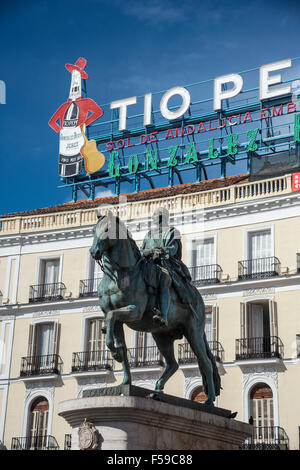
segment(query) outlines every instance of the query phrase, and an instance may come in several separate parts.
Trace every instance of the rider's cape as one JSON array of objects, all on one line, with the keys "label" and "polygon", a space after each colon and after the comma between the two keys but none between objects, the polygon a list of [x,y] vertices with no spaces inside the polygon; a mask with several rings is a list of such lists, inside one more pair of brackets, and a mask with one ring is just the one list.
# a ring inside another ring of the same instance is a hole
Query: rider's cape
[{"label": "rider's cape", "polygon": [[[188,269],[181,259],[182,255],[182,246],[180,238],[180,232],[174,227],[168,227],[166,231],[159,237],[158,232],[153,232],[149,231],[146,235],[143,242],[142,251],[145,251],[150,254],[144,259],[143,268],[144,278],[147,284],[154,293],[158,288],[160,281],[160,276],[163,275],[161,268],[165,268],[171,278],[173,286],[180,300],[184,303],[191,303],[194,296],[193,287],[190,283],[191,279],[190,273]],[[155,248],[168,248],[170,258],[162,257],[154,261],[152,256],[154,252]]]}]

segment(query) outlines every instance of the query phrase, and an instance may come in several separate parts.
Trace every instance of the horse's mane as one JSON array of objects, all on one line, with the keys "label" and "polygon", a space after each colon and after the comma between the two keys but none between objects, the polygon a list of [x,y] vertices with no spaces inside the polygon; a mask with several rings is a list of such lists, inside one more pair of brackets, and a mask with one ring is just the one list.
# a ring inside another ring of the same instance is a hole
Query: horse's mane
[{"label": "horse's mane", "polygon": [[135,241],[132,237],[129,231],[122,220],[117,216],[115,216],[117,224],[118,224],[121,230],[125,231],[126,235],[126,237],[129,241],[132,249],[133,249],[135,256],[136,254],[137,259],[140,259],[141,257],[141,253]]}]

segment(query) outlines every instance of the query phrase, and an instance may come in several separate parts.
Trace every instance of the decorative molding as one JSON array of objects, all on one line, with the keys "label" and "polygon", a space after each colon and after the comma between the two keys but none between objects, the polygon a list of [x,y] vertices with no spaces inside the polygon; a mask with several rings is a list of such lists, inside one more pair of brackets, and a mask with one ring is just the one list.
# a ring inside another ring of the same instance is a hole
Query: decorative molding
[{"label": "decorative molding", "polygon": [[273,293],[275,292],[275,288],[273,287],[263,287],[261,288],[257,288],[245,290],[243,292],[243,296],[248,297],[248,296],[252,296],[263,295]]},{"label": "decorative molding", "polygon": [[45,397],[48,400],[49,406],[48,425],[47,434],[50,435],[52,434],[52,421],[54,405],[55,387],[55,379],[50,379],[44,382],[35,380],[27,382],[24,382],[26,387],[24,402],[23,415],[23,421],[22,425],[21,436],[27,436],[30,410],[30,407],[34,399],[35,399],[41,396]]},{"label": "decorative molding", "polygon": [[136,386],[142,387],[150,390],[154,390],[157,381],[160,377],[162,372],[158,371],[148,371],[143,372],[139,371],[140,372],[136,374],[136,373],[132,374],[132,384]]},{"label": "decorative molding", "polygon": [[274,418],[274,425],[279,426],[278,394],[278,373],[275,365],[271,365],[263,364],[265,365],[248,366],[242,369],[243,374],[242,377],[243,399],[243,421],[248,422],[250,415],[250,393],[252,389],[256,384],[260,383],[264,383],[270,387],[272,391],[273,396]]},{"label": "decorative molding", "polygon": [[90,306],[82,307],[81,311],[83,312],[81,313],[90,312],[95,312],[103,314],[102,310],[101,310],[100,306],[96,305],[92,305],[94,306]]},{"label": "decorative molding", "polygon": [[81,377],[77,377],[78,386],[77,391],[77,398],[82,398],[84,390],[89,389],[105,388],[107,385],[107,377],[106,375],[104,376]]},{"label": "decorative molding", "polygon": [[33,315],[33,317],[47,316],[56,315],[60,315],[61,311],[59,310],[44,310],[42,311],[34,312]]},{"label": "decorative molding", "polygon": [[217,299],[217,294],[214,292],[211,293],[203,294],[202,295],[203,300],[212,300]]},{"label": "decorative molding", "polygon": [[192,393],[194,390],[196,388],[203,385],[202,377],[200,373],[198,368],[196,369],[182,369],[184,376],[184,398],[189,399],[191,398]]},{"label": "decorative molding", "polygon": [[15,319],[15,316],[13,315],[2,315],[4,316],[0,316],[0,321],[13,320]]},{"label": "decorative molding", "polygon": [[265,379],[270,379],[273,383],[276,390],[278,390],[278,373],[274,366],[269,367],[265,365],[258,365],[256,366],[248,367],[243,370],[243,389],[247,388],[250,383],[254,382],[256,383],[265,381]]}]

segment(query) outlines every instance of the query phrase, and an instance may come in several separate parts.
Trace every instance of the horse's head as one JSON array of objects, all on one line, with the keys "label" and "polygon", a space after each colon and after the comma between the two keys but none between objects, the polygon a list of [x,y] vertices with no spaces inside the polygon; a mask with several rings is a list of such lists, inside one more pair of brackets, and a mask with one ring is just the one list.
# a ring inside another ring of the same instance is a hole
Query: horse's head
[{"label": "horse's head", "polygon": [[97,224],[93,228],[94,237],[92,246],[90,249],[91,256],[96,260],[100,260],[105,252],[111,248],[116,242],[116,236],[113,236],[112,232],[112,228],[115,224],[113,222],[117,220],[109,210],[108,215],[97,214],[98,220]]},{"label": "horse's head", "polygon": [[92,247],[90,249],[91,256],[96,260],[100,260],[103,255],[106,252],[117,244],[119,240],[130,239],[130,236],[123,222],[118,217],[113,215],[111,211],[106,215],[97,214],[98,221],[94,228],[94,238]]}]

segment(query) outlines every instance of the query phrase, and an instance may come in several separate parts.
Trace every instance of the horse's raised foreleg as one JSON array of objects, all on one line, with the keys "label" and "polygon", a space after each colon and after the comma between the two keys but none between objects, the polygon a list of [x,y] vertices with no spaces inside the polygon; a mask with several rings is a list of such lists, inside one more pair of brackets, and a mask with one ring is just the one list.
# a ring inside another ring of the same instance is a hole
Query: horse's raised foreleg
[{"label": "horse's raised foreleg", "polygon": [[106,345],[111,352],[113,356],[118,362],[122,362],[122,357],[120,356],[120,352],[118,348],[116,348],[115,343],[116,338],[115,335],[115,325],[117,321],[122,323],[135,321],[140,319],[141,315],[140,310],[134,305],[128,305],[128,306],[113,310],[109,311],[106,316],[106,323],[107,327],[106,336]]},{"label": "horse's raised foreleg", "polygon": [[174,340],[164,333],[153,333],[153,337],[155,341],[160,352],[164,358],[166,362],[166,364],[162,375],[156,383],[155,390],[158,391],[162,391],[167,380],[176,372],[179,367],[174,355]]},{"label": "horse's raised foreleg", "polygon": [[125,340],[123,324],[119,322],[115,322],[115,339],[116,347],[122,363],[122,366],[124,374],[122,384],[131,384],[131,379],[130,368],[127,353],[127,349]]}]

